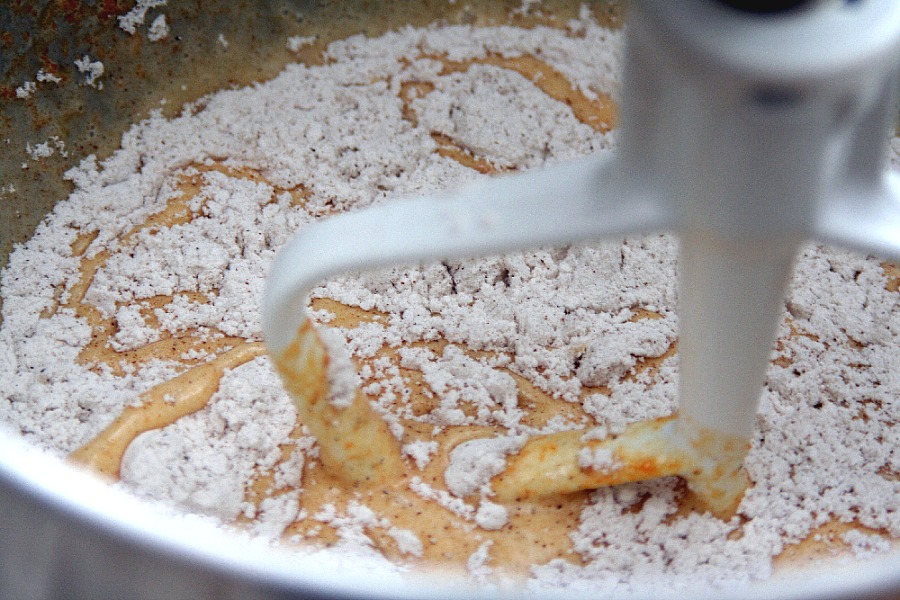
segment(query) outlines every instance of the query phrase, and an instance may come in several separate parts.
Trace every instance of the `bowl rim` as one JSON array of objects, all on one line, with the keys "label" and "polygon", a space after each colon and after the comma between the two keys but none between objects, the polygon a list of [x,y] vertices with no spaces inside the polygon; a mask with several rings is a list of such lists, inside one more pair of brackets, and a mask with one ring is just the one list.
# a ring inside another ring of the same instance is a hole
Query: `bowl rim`
[{"label": "bowl rim", "polygon": [[[95,535],[128,543],[149,561],[161,555],[183,561],[190,568],[211,573],[214,578],[234,579],[260,590],[278,590],[280,594],[311,594],[322,597],[367,598],[491,598],[520,597],[528,589],[479,589],[452,578],[438,581],[431,577],[400,572],[385,565],[358,560],[341,560],[323,568],[322,555],[282,550],[243,534],[227,531],[210,518],[182,512],[169,506],[141,499],[122,488],[74,466],[22,439],[17,433],[0,430],[0,487],[19,491],[37,506],[55,513],[71,524],[86,525]],[[723,598],[812,599],[875,596],[900,592],[900,547],[867,560],[835,560],[776,574],[766,580],[723,589],[668,590],[654,596],[662,598]],[[596,592],[539,590],[528,595],[538,598],[596,598]],[[635,595],[618,594],[613,597],[629,598]]]}]

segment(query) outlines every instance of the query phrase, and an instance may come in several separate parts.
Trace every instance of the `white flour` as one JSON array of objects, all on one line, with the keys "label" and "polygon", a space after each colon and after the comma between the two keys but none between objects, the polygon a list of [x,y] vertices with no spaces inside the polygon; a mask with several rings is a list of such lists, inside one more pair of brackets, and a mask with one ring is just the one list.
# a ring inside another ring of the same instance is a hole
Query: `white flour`
[{"label": "white flour", "polygon": [[[211,339],[228,335],[258,341],[261,295],[269,262],[288,239],[314,218],[457,185],[480,175],[437,152],[436,131],[497,167],[525,169],[613,147],[614,140],[577,120],[570,109],[515,72],[483,63],[443,75],[439,56],[459,62],[492,54],[538,56],[590,97],[615,91],[622,35],[581,20],[567,30],[452,27],[394,32],[376,40],[357,37],[330,45],[326,67],[291,66],[272,82],[211,95],[169,121],[157,115],[134,126],[123,138],[121,150],[101,163],[91,156],[68,174],[76,189],[12,256],[3,276],[3,323],[0,329],[0,418],[35,443],[63,455],[91,440],[142,392],[184,370],[182,363],[153,360],[123,373],[75,364],[92,331],[89,325],[64,308],[47,318],[57,288],[71,290],[81,261],[69,248],[80,231],[98,233],[85,255],[112,250],[84,299],[118,324],[109,346],[121,352],[143,347],[169,333]],[[900,537],[900,403],[900,293],[886,290],[886,274],[878,260],[808,245],[799,260],[776,353],[787,360],[771,367],[747,468],[754,482],[735,519],[726,522],[698,513],[674,520],[678,492],[675,478],[596,491],[570,538],[585,567],[560,560],[534,567],[530,587],[604,591],[744,582],[769,575],[772,556],[834,519],[859,523],[884,535],[850,534],[846,541],[864,555],[887,550],[884,537]],[[402,349],[403,368],[421,371],[440,408],[417,417],[408,405],[409,388],[396,366],[380,359],[360,371],[361,385],[401,441],[413,472],[426,466],[437,448],[427,441],[407,439],[400,419],[418,419],[438,431],[456,424],[500,425],[511,436],[595,425],[598,438],[621,423],[668,415],[675,405],[676,357],[666,356],[656,369],[635,369],[643,359],[663,356],[676,339],[675,240],[666,235],[343,277],[325,283],[312,294],[385,315],[336,337],[357,358],[373,357],[384,345],[447,339],[442,353],[420,347]],[[266,357],[229,371],[207,407],[163,429],[142,434],[128,449],[122,467],[122,483],[133,491],[223,519],[248,518],[258,534],[275,539],[299,513],[300,469],[317,455],[313,439],[288,440],[296,413]],[[477,509],[456,497],[485,484],[511,448],[499,448],[491,465],[471,457],[448,470],[448,491],[413,478],[411,488],[487,531],[501,528],[507,521],[506,509],[483,498]],[[260,173],[265,183],[205,171],[192,222],[137,234],[125,245],[118,238],[166,206],[180,174],[215,162]],[[358,503],[346,514],[322,512],[314,518],[339,531],[342,548],[358,547],[370,553],[366,527],[384,528],[405,555],[422,555],[422,541]],[[526,426],[512,373],[567,401],[583,401],[591,423],[557,418],[538,428]],[[280,460],[280,444],[293,447],[274,484],[285,492],[256,506],[244,501],[245,483]],[[406,119],[399,94],[403,81],[429,81],[434,89],[410,101],[417,122]],[[487,540],[468,561],[473,578],[484,579],[498,568]],[[133,30],[159,2],[142,2],[123,29]],[[172,301],[151,311],[146,298],[173,294]],[[602,469],[610,457],[590,455],[584,463]],[[91,62],[85,69],[91,85],[103,70]],[[291,190],[308,194],[302,207],[292,201]],[[492,352],[476,360],[462,348]],[[459,409],[462,404],[478,407],[473,417]],[[466,464],[478,477],[465,479]],[[729,536],[745,520],[741,536]]]}]

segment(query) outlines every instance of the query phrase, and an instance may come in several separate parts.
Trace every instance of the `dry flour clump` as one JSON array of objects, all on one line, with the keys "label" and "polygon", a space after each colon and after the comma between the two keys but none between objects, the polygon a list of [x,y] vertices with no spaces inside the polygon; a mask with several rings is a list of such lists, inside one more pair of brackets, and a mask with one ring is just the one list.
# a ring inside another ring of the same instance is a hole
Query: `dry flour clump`
[{"label": "dry flour clump", "polygon": [[505,456],[518,451],[528,439],[524,435],[506,438],[499,438],[477,439],[458,445],[451,453],[449,466],[445,472],[445,480],[449,489],[454,495],[463,498],[488,486],[491,478],[504,470],[505,466]]},{"label": "dry flour clump", "polygon": [[[295,422],[295,410],[292,402],[273,376],[267,360],[257,359],[227,373],[221,380],[218,390],[204,409],[179,420],[171,426],[139,436],[129,448],[122,463],[121,482],[153,498],[165,499],[201,512],[214,515],[228,522],[245,512],[244,485],[255,473],[275,466],[282,455],[278,446],[284,443]],[[282,525],[277,535],[294,519],[298,510],[298,497],[290,499],[293,512]],[[271,502],[260,507],[261,512],[271,514],[276,507]],[[279,506],[277,510],[286,512],[289,507]],[[278,496],[283,503],[291,497]]]},{"label": "dry flour clump", "polygon": [[161,41],[169,36],[170,29],[164,14],[161,14],[154,19],[148,28],[148,39],[153,42]]},{"label": "dry flour clump", "polygon": [[89,55],[84,55],[81,59],[77,59],[73,62],[79,72],[86,76],[81,84],[100,89],[103,87],[103,83],[97,81],[105,72],[104,64],[100,61],[92,61]]},{"label": "dry flour clump", "polygon": [[[139,26],[143,25],[149,10],[166,5],[167,0],[137,0],[133,8],[123,15],[117,17],[119,27],[124,31],[131,35],[135,34]],[[155,25],[159,17],[153,24]]]},{"label": "dry flour clump", "polygon": [[[457,186],[472,179],[613,149],[614,137],[603,124],[603,104],[616,95],[622,33],[599,28],[587,14],[564,29],[444,27],[405,29],[374,39],[358,36],[329,45],[324,66],[292,65],[271,82],[206,97],[169,121],[156,114],[126,132],[120,150],[104,161],[91,156],[67,174],[75,189],[12,255],[2,277],[3,319],[0,329],[0,420],[62,457],[102,435],[120,413],[159,385],[260,339],[259,311],[267,270],[279,248],[311,222],[334,214]],[[406,458],[407,474],[387,493],[336,496],[318,459],[318,450],[265,356],[224,369],[205,405],[133,440],[121,461],[121,486],[231,523],[242,521],[262,539],[302,540],[338,555],[429,562],[450,554],[483,584],[508,580],[507,561],[522,559],[521,545],[549,535],[542,529],[525,543],[518,533],[550,525],[521,517],[533,506],[494,502],[490,482],[529,435],[588,427],[581,467],[603,471],[615,458],[589,449],[589,441],[617,433],[624,423],[671,414],[677,386],[676,239],[660,235],[348,275],[327,281],[312,292],[312,315],[331,330],[333,404],[347,404],[357,386],[388,424]],[[833,248],[809,245],[799,257],[746,466],[754,483],[732,520],[698,512],[679,513],[685,490],[676,478],[623,486],[562,503],[571,513],[553,521],[552,537],[564,550],[521,567],[531,588],[644,593],[683,587],[741,585],[772,573],[772,557],[827,525],[845,522],[868,529],[847,531],[840,540],[862,556],[885,552],[900,533],[898,430],[900,299],[896,267]],[[121,26],[133,32],[160,1],[139,2]],[[95,81],[102,69],[85,57],[85,73]],[[182,405],[176,389],[163,403]],[[312,40],[288,40],[299,49]]]}]

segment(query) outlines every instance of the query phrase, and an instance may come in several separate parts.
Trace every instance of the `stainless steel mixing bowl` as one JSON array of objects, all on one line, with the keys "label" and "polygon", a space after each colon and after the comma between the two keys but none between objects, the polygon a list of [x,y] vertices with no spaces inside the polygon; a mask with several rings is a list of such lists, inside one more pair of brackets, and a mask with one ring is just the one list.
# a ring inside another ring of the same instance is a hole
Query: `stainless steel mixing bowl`
[{"label": "stainless steel mixing bowl", "polygon": [[[123,130],[155,108],[174,115],[182,104],[219,89],[271,78],[296,57],[284,47],[288,35],[318,36],[305,58],[310,59],[326,41],[359,32],[375,35],[401,24],[423,25],[440,20],[452,23],[528,23],[529,18],[511,12],[520,2],[459,3],[436,0],[421,2],[385,1],[266,0],[172,2],[164,7],[172,31],[166,42],[148,43],[145,35],[130,36],[117,26],[116,18],[135,6],[126,1],[6,0],[0,8],[0,172],[0,267],[15,244],[27,239],[44,215],[71,190],[62,173],[87,155],[108,156],[118,145]],[[492,595],[421,577],[399,578],[366,565],[325,564],[276,552],[203,522],[185,521],[138,500],[27,445],[14,434],[0,431],[0,598],[310,598],[487,597]],[[814,566],[727,595],[751,598],[900,598],[900,552],[869,562]],[[105,63],[104,90],[80,85],[71,64],[86,54]],[[59,85],[45,85],[27,101],[16,97],[15,89],[34,77],[40,68],[62,77]],[[26,144],[38,144],[55,136],[65,143],[66,157],[59,152],[36,163],[26,152]],[[546,1],[540,9],[564,19],[575,16],[579,6],[561,1]],[[613,24],[619,21],[620,9],[601,2],[594,10]],[[215,43],[220,33],[229,41],[227,48]]]}]

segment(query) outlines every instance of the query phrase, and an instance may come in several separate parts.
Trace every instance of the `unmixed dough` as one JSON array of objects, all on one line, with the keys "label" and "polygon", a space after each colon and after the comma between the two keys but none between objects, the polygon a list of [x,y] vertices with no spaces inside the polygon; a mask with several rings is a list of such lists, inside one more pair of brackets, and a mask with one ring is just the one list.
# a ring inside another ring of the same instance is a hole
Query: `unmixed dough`
[{"label": "unmixed dough", "polygon": [[[204,98],[170,121],[158,115],[136,124],[123,138],[121,149],[103,162],[91,156],[67,174],[76,189],[11,256],[2,280],[3,322],[0,332],[1,419],[35,443],[63,456],[94,439],[139,395],[244,340],[260,340],[259,311],[265,274],[278,248],[313,219],[461,184],[478,176],[534,167],[614,147],[614,134],[540,86],[549,73],[561,77],[588,107],[616,94],[622,33],[601,28],[586,14],[565,28],[457,27],[405,29],[374,39],[358,36],[329,45],[324,66],[291,65],[273,81]],[[325,283],[313,292],[315,320],[334,326],[334,340],[359,363],[359,383],[390,424],[409,462],[408,490],[473,539],[460,562],[476,580],[497,582],[507,577],[502,538],[523,522],[517,508],[461,497],[482,487],[522,435],[581,427],[611,428],[672,412],[676,382],[676,241],[668,236],[653,236],[342,277]],[[863,555],[886,551],[900,534],[900,404],[900,297],[896,267],[833,248],[809,245],[798,260],[747,466],[754,484],[731,521],[679,509],[685,488],[674,478],[595,491],[574,501],[570,525],[555,541],[569,549],[522,572],[531,588],[619,590],[741,583],[770,575],[773,555],[837,522],[853,523],[842,542]],[[121,463],[121,485],[147,497],[171,502],[287,543],[319,540],[343,552],[380,548],[399,564],[417,564],[435,542],[425,523],[398,524],[360,495],[311,507],[317,443],[295,424],[295,411],[265,356],[228,371],[205,408],[134,440]],[[462,446],[452,454],[435,440],[468,425],[504,436],[491,447]],[[181,198],[187,218],[146,226]],[[114,360],[85,360],[84,349],[100,334],[102,348]],[[83,298],[73,300],[90,259],[98,265]],[[535,397],[555,408],[553,414],[533,415]],[[447,480],[426,475],[442,459]],[[168,340],[180,340],[176,355],[161,349]],[[267,480],[264,497],[254,496],[254,484]],[[894,139],[892,159],[897,165],[900,143]]]}]

